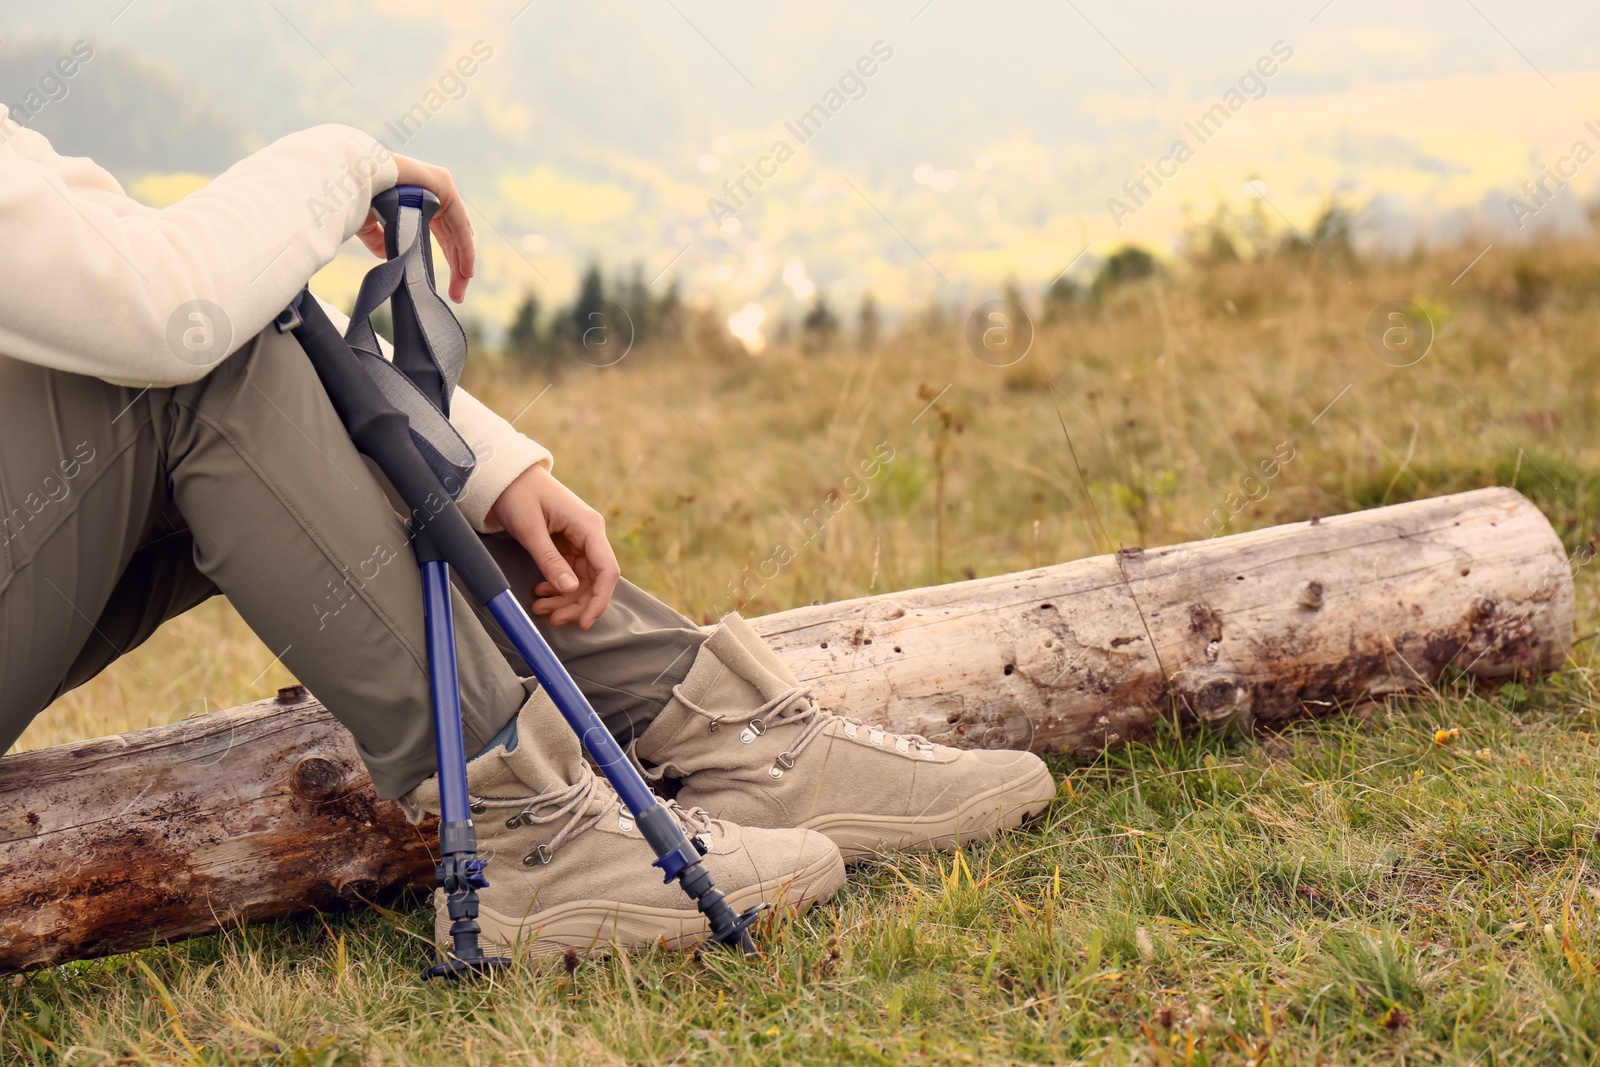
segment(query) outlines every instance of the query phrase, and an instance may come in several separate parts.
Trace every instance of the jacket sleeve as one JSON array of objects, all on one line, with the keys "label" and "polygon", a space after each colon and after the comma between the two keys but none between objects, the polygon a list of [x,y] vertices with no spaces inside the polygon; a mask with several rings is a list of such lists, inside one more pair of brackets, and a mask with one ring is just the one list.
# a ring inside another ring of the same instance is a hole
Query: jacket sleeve
[{"label": "jacket sleeve", "polygon": [[[460,387],[452,394],[450,422],[474,451],[478,463],[458,501],[460,508],[473,527],[482,533],[498,532],[504,528],[487,514],[507,486],[536,463],[551,469],[553,462],[551,451],[519,432],[506,420]],[[349,316],[319,299],[331,322],[342,332],[348,329]],[[379,337],[382,354],[392,359],[393,353],[389,343]]]},{"label": "jacket sleeve", "polygon": [[[0,353],[12,358],[126,385],[165,387],[196,380],[266,326],[313,274],[333,260],[339,248],[365,221],[372,196],[395,185],[398,173],[391,154],[373,138],[351,127],[327,125],[292,134],[253,154],[174,206],[154,210],[128,197],[111,175],[87,159],[58,156],[41,135],[0,117],[0,228],[6,251],[0,258]],[[213,331],[198,350],[186,344],[186,332],[197,322]],[[190,318],[196,300],[213,305],[203,321]]]}]

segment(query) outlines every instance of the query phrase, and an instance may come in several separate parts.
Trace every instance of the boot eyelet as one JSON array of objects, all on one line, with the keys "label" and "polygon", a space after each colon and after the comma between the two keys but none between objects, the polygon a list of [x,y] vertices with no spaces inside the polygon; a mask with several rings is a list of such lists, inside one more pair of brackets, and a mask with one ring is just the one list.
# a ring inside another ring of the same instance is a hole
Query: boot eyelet
[{"label": "boot eyelet", "polygon": [[547,844],[540,844],[531,852],[524,857],[522,862],[524,866],[532,866],[536,864],[549,864],[552,853]]},{"label": "boot eyelet", "polygon": [[874,728],[869,730],[869,740],[871,744],[881,747],[885,736],[885,732],[879,729]]},{"label": "boot eyelet", "polygon": [[902,737],[897,739],[895,745],[897,752],[904,754],[909,752],[910,748],[910,743],[908,739]]},{"label": "boot eyelet", "polygon": [[785,771],[776,765],[769,768],[769,776],[774,779],[780,779],[783,775]]},{"label": "boot eyelet", "polygon": [[475,801],[469,805],[470,812],[475,815],[483,815],[487,810],[487,805],[480,801]]},{"label": "boot eyelet", "polygon": [[787,752],[782,752],[776,758],[776,763],[786,770],[792,768],[795,762],[793,757]]},{"label": "boot eyelet", "polygon": [[761,719],[752,719],[740,734],[740,742],[747,744],[752,743],[767,731],[766,723]]},{"label": "boot eyelet", "polygon": [[722,720],[725,716],[720,714],[711,719],[708,725],[708,731],[713,733],[718,730]]},{"label": "boot eyelet", "polygon": [[619,817],[618,822],[618,827],[621,832],[626,833],[632,831],[634,827],[634,822],[626,817]]},{"label": "boot eyelet", "polygon": [[853,722],[845,721],[843,728],[845,736],[852,739],[856,738],[859,732],[859,725]]},{"label": "boot eyelet", "polygon": [[931,744],[922,748],[921,752],[924,759],[930,761],[934,760],[935,756],[935,749]]},{"label": "boot eyelet", "polygon": [[519,828],[522,824],[520,815],[514,815],[506,820],[505,825],[507,829],[515,830]]}]

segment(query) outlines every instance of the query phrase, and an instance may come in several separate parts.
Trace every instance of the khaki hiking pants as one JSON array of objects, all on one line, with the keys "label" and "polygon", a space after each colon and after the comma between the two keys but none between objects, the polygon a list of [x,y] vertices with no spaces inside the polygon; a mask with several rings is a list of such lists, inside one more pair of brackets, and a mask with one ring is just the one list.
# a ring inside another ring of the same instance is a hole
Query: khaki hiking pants
[{"label": "khaki hiking pants", "polygon": [[[0,753],[56,698],[93,677],[169,619],[221,592],[253,630],[353,735],[381,797],[397,798],[435,770],[419,572],[402,526],[378,478],[352,446],[296,339],[269,328],[197,383],[166,389],[133,389],[0,357]],[[688,671],[705,631],[624,580],[607,610],[589,632],[535,621],[606,723],[624,744],[657,714]],[[518,676],[527,669],[480,612],[457,593],[455,613],[467,752],[479,752],[527,699]],[[531,558],[505,534],[485,538],[525,605],[539,576]]]}]

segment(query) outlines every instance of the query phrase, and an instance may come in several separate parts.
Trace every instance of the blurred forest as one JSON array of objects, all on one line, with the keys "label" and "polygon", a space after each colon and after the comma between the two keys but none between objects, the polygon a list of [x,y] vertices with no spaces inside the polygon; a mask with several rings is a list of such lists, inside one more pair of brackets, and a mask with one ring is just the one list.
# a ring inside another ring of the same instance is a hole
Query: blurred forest
[{"label": "blurred forest", "polygon": [[[34,39],[7,43],[0,51],[0,101],[11,107],[14,119],[45,136],[61,155],[88,155],[110,170],[129,173],[187,171],[218,174],[257,147],[244,133],[244,119],[227,111],[163,65],[121,48],[96,47],[88,42]],[[35,114],[21,115],[18,110],[31,110],[28,100],[44,102]],[[77,68],[71,76],[62,75],[60,62],[70,56],[66,69]]]}]

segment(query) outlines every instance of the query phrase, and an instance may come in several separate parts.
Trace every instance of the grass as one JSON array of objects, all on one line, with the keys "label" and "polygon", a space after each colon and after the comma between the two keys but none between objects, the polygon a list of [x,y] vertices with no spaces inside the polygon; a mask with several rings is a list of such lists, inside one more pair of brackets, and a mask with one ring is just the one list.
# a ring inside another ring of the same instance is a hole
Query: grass
[{"label": "grass", "polygon": [[[838,902],[767,938],[760,960],[650,952],[606,962],[528,965],[491,988],[450,989],[416,981],[430,922],[423,907],[312,917],[20,976],[0,984],[0,1046],[13,1061],[93,1063],[1114,1063],[1589,1062],[1600,1058],[1600,883],[1588,864],[1600,828],[1594,644],[1584,641],[1559,674],[1493,688],[1450,679],[1434,692],[1249,739],[1172,730],[1084,765],[1058,760],[1062,794],[1041,825],[953,856],[904,854],[858,871]],[[1541,505],[1575,555],[1580,637],[1598,628],[1590,539],[1600,463],[1594,437],[1600,249],[1578,244],[1492,252],[1455,283],[1479,247],[1446,248],[1401,262],[1339,264],[1348,282],[1315,256],[1185,267],[1041,322],[1035,351],[1010,369],[984,365],[961,347],[959,318],[909,328],[873,351],[746,358],[702,337],[669,350],[643,350],[606,372],[574,364],[518,422],[556,449],[559,473],[607,513],[626,572],[702,619],[739,604],[749,613],[1070,559],[1125,544],[1160,544],[1229,531],[1491,484],[1514,484]],[[289,678],[222,603],[201,607],[37,720],[22,747],[148,725],[262,695]],[[1433,352],[1401,369],[1375,360],[1362,338],[1371,309],[1400,296],[1424,303],[1439,328]],[[521,410],[548,382],[484,366],[473,387],[504,413]],[[849,501],[809,540],[793,532],[832,493]],[[775,578],[749,578],[782,538],[797,548]],[[882,441],[895,456],[870,480],[855,466]],[[1294,454],[1269,479],[1258,465],[1285,443]]]}]

